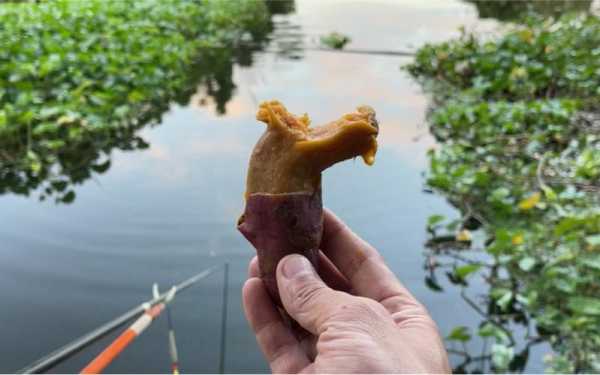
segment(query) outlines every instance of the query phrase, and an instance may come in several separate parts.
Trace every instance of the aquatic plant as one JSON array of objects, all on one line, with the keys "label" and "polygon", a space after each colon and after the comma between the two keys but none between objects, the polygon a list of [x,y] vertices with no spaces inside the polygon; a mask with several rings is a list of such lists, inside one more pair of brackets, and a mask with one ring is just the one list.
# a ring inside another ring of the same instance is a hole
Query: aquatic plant
[{"label": "aquatic plant", "polygon": [[521,21],[532,15],[559,16],[568,11],[588,11],[592,3],[592,0],[526,0],[522,1],[504,0],[497,0],[493,1],[485,0],[463,0],[474,5],[478,11],[479,18],[493,18],[504,21]]},{"label": "aquatic plant", "polygon": [[336,32],[330,32],[329,34],[323,35],[319,39],[321,44],[326,47],[333,49],[343,49],[347,43],[351,41],[350,37],[340,33]]},{"label": "aquatic plant", "polygon": [[231,77],[234,44],[250,37],[260,41],[269,30],[269,14],[263,1],[149,0],[96,0],[82,1],[57,0],[37,3],[0,3],[0,194],[7,192],[26,195],[38,190],[41,200],[51,195],[58,201],[69,203],[76,197],[72,186],[109,169],[111,149],[132,150],[149,147],[136,133],[143,126],[159,123],[162,115],[172,102],[185,103],[200,84],[204,84],[221,112],[234,87]]},{"label": "aquatic plant", "polygon": [[[430,167],[426,182],[430,189],[443,195],[460,211],[460,219],[450,220],[438,215],[430,217],[426,283],[434,290],[441,290],[439,275],[443,269],[450,282],[460,287],[462,297],[483,317],[479,329],[473,333],[466,327],[456,327],[448,336],[451,351],[461,359],[456,371],[524,371],[532,345],[547,342],[553,350],[546,359],[549,372],[600,372],[600,185],[600,18],[589,15],[565,15],[558,19],[533,18],[499,36],[485,39],[465,32],[459,39],[422,47],[406,70],[432,94],[432,104],[428,119],[431,131],[441,146],[429,152]],[[468,288],[474,278],[488,283],[487,294],[473,295]],[[476,334],[485,345],[473,354],[468,345]],[[520,324],[526,330],[515,330]]]}]

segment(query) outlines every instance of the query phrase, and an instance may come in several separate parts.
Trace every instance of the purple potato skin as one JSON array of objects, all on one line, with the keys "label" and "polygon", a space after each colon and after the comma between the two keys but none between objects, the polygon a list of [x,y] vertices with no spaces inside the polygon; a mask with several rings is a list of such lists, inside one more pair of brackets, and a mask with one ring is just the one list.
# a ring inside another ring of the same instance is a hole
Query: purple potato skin
[{"label": "purple potato skin", "polygon": [[253,193],[247,197],[245,210],[238,222],[238,229],[255,248],[257,252],[260,272],[260,276],[273,300],[281,307],[281,303],[276,280],[276,269],[280,260],[287,255],[294,253],[304,255],[318,271],[319,248],[323,231],[323,213],[321,192],[320,187],[316,192],[301,192],[274,194],[260,193]]}]

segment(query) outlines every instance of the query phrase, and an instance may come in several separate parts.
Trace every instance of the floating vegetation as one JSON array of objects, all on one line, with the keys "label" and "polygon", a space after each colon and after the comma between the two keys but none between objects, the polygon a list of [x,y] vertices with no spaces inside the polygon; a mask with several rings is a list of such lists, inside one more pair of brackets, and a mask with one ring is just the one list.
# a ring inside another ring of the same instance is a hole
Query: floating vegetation
[{"label": "floating vegetation", "polygon": [[[442,147],[429,153],[430,167],[426,184],[460,210],[462,217],[451,222],[437,215],[429,220],[428,285],[434,290],[442,290],[437,278],[443,269],[449,280],[462,289],[461,296],[483,317],[479,330],[472,333],[467,327],[458,327],[447,336],[450,343],[460,343],[459,349],[451,346],[452,352],[463,359],[456,371],[524,371],[532,345],[546,341],[554,351],[547,358],[548,370],[560,372],[600,372],[600,152],[600,18],[588,15],[566,15],[556,20],[534,18],[494,39],[486,41],[466,32],[458,39],[421,48],[407,69],[432,95],[432,104],[428,119],[431,131]],[[468,287],[474,277],[489,284],[486,295],[472,295]],[[474,336],[486,343],[484,353],[475,355],[464,349]],[[514,337],[518,324],[526,327],[524,337]]]},{"label": "floating vegetation", "polygon": [[150,124],[157,124],[172,102],[185,104],[200,84],[205,85],[222,113],[234,87],[231,77],[234,47],[238,41],[250,37],[260,41],[269,30],[269,14],[263,2],[253,0],[230,2],[226,1],[132,0],[94,0],[82,1],[57,0],[45,2],[7,3],[0,5],[0,194],[8,192],[26,195],[38,190],[41,200],[51,196],[64,203],[72,202],[76,194],[71,187],[109,169],[111,149],[132,150],[147,148],[148,144],[137,134],[139,129]]}]

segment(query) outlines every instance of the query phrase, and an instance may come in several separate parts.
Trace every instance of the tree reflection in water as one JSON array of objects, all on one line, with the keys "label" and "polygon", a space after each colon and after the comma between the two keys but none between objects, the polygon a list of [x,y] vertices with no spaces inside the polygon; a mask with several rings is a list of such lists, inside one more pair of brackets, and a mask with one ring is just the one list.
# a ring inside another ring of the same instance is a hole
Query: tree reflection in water
[{"label": "tree reflection in water", "polygon": [[[94,175],[104,173],[111,167],[111,150],[133,151],[148,148],[149,144],[139,136],[139,131],[145,127],[159,124],[172,103],[187,105],[192,95],[199,91],[205,95],[201,101],[214,103],[218,113],[223,114],[236,86],[233,80],[233,65],[251,66],[253,53],[264,48],[275,26],[270,15],[294,11],[294,0],[260,3],[225,3],[213,5],[216,9],[192,16],[181,14],[181,3],[161,3],[152,10],[160,16],[139,17],[141,10],[133,6],[128,18],[117,19],[126,34],[128,30],[123,24],[131,23],[131,35],[101,33],[102,23],[115,15],[108,10],[92,8],[88,16],[74,17],[46,26],[66,30],[58,44],[40,31],[31,19],[10,20],[5,27],[13,27],[17,34],[0,58],[0,80],[4,87],[0,88],[0,194],[10,193],[28,196],[36,193],[41,200],[52,198],[61,203],[72,203],[76,196],[73,186],[85,182]],[[181,40],[180,49],[190,48],[188,40],[201,37],[203,46],[195,51],[187,67],[176,61],[163,64],[155,58],[158,49],[168,49],[172,40]],[[46,52],[41,55],[22,55],[32,63],[19,63],[18,69],[31,68],[22,74],[12,66],[14,57],[30,46],[44,50],[55,48],[55,53]],[[10,13],[23,14],[29,7],[40,6],[45,15],[53,4],[0,4],[8,11],[3,17],[11,17]],[[99,31],[94,43],[103,43],[103,48],[86,47],[74,30],[90,31],[89,40]],[[76,106],[77,112],[66,106],[60,107],[61,98],[81,95],[82,105]],[[75,73],[82,76],[66,76],[77,62],[68,61],[73,52],[88,63]],[[149,50],[149,61],[127,63],[129,48],[134,48],[139,56]],[[147,77],[146,67],[156,70],[164,79],[138,85]],[[147,36],[139,33],[139,25],[163,30]],[[200,17],[205,24],[214,26],[194,31],[194,24]],[[127,81],[131,84],[111,87],[107,80]],[[113,92],[118,89],[128,92],[118,94],[125,100],[115,102]],[[51,62],[60,55],[59,69],[52,71]],[[104,65],[95,70],[89,66],[99,62]],[[40,88],[40,82],[59,87]],[[111,56],[122,60],[111,66]],[[174,27],[179,34],[173,39],[160,39],[173,36]],[[83,26],[77,22],[89,17]],[[198,32],[215,34],[207,36]],[[47,68],[43,61],[49,61]]]},{"label": "tree reflection in water", "polygon": [[589,11],[593,0],[543,0],[525,1],[521,0],[517,1],[513,0],[464,0],[467,2],[474,4],[477,9],[479,18],[494,18],[501,21],[517,21],[523,18],[529,13],[533,13],[547,17],[551,16],[555,17],[569,11],[577,11],[582,12]]}]

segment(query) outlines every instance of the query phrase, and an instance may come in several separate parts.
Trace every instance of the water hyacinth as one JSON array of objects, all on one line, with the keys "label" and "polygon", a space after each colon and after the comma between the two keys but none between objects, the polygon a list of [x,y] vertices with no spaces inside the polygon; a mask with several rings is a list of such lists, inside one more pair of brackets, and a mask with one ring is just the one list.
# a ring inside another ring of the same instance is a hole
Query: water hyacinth
[{"label": "water hyacinth", "polygon": [[[404,68],[432,94],[433,104],[428,119],[431,131],[442,146],[430,152],[430,170],[427,176],[427,186],[446,197],[463,214],[459,220],[445,222],[438,217],[428,230],[431,234],[429,258],[448,257],[455,261],[447,273],[449,280],[462,288],[462,297],[482,315],[480,339],[493,343],[480,359],[487,360],[488,371],[524,371],[531,346],[545,341],[555,352],[545,361],[550,372],[597,372],[600,368],[600,287],[600,145],[600,19],[594,16],[566,15],[556,20],[534,18],[494,39],[484,40],[466,32],[458,39],[421,48],[412,64]],[[482,240],[471,243],[469,249],[455,241],[443,243],[434,239],[473,230]],[[487,370],[466,350],[458,354],[463,361],[456,367],[459,372]],[[484,279],[488,284],[487,294],[474,296],[469,295],[468,278]],[[472,334],[465,332],[459,337],[450,334],[449,341],[469,342]],[[435,290],[441,288],[435,281],[435,265],[427,283]],[[515,325],[526,326],[524,337],[517,337]]]},{"label": "water hyacinth", "polygon": [[37,190],[43,199],[49,195],[66,204],[74,200],[75,194],[71,187],[88,179],[95,173],[103,173],[110,168],[110,153],[112,149],[129,150],[140,149],[148,146],[136,133],[144,125],[158,123],[171,102],[185,103],[203,81],[209,88],[208,92],[222,109],[234,86],[231,80],[233,46],[237,41],[250,35],[257,39],[263,38],[269,27],[269,15],[263,1],[228,1],[128,0],[96,0],[82,1],[57,0],[51,1],[1,4],[0,9],[0,193],[8,192],[27,195]]}]

